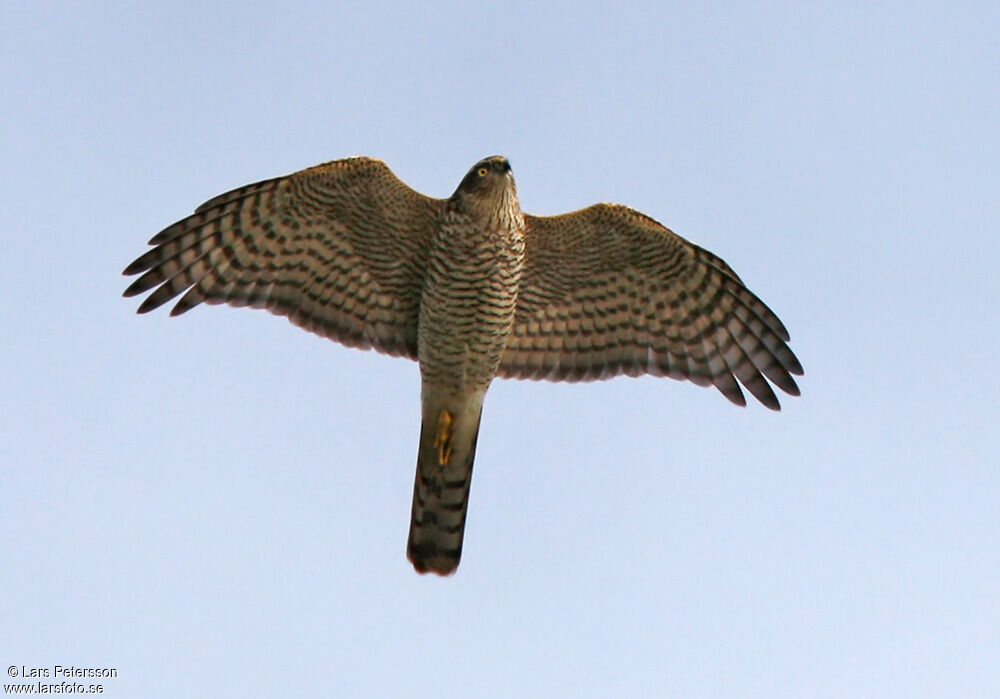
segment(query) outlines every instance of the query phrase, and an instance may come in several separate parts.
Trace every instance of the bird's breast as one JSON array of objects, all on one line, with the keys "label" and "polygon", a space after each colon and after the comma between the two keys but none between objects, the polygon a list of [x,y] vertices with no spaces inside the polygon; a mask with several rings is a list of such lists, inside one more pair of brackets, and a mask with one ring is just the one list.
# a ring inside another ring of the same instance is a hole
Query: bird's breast
[{"label": "bird's breast", "polygon": [[418,326],[418,358],[424,381],[461,391],[471,388],[486,388],[495,374],[513,323],[518,290],[524,263],[523,228],[478,226],[472,221],[454,220],[443,225],[429,252]]}]

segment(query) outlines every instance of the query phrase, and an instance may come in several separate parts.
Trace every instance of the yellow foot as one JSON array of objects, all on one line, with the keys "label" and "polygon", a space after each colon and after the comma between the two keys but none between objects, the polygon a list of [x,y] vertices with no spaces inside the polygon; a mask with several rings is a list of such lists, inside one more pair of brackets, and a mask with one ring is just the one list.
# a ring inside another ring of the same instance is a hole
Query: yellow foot
[{"label": "yellow foot", "polygon": [[439,464],[443,466],[450,462],[452,451],[452,443],[451,445],[453,417],[447,409],[442,409],[439,416],[435,440],[435,446],[438,450],[439,454]]}]

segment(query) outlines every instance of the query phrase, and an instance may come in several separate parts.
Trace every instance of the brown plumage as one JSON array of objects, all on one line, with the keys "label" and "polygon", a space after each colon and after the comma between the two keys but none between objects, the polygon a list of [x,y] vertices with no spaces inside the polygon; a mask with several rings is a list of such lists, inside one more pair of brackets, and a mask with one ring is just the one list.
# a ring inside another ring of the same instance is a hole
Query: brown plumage
[{"label": "brown plumage", "polygon": [[202,302],[267,308],[306,329],[342,343],[418,360],[422,378],[422,420],[408,554],[418,572],[453,573],[459,562],[483,398],[493,377],[579,381],[649,373],[716,387],[733,403],[745,405],[741,384],[766,407],[780,409],[771,384],[794,396],[800,392],[792,376],[802,374],[801,365],[786,344],[790,336],[780,321],[722,259],[680,237],[647,216],[621,205],[599,204],[561,216],[539,217],[522,214],[508,160],[494,155],[475,164],[449,199],[428,198],[408,187],[380,161],[364,157],[336,161],[237,189],[207,201],[192,215],[163,230],[149,242],[154,247],[125,268],[125,275],[141,274],[124,293],[130,297],[156,288],[138,308],[146,313],[183,293],[171,312],[177,315]]}]

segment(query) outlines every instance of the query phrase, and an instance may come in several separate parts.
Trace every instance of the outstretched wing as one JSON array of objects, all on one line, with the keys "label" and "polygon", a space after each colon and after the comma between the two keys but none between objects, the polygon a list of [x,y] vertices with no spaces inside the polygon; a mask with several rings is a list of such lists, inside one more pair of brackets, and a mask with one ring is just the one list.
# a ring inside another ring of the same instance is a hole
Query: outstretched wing
[{"label": "outstretched wing", "polygon": [[157,287],[137,309],[141,314],[156,308],[187,290],[170,312],[175,316],[202,302],[264,308],[286,317],[301,327],[353,347],[372,348],[390,354],[416,358],[418,311],[428,243],[444,202],[419,194],[397,178],[383,162],[368,158],[350,158],[320,165],[283,177],[252,184],[215,197],[198,208],[194,214],[166,228],[149,241],[154,247],[123,270],[126,275],[142,274],[124,293],[128,298]]},{"label": "outstretched wing", "polygon": [[791,374],[803,374],[801,365],[787,345],[789,334],[774,313],[744,285],[735,272],[720,258],[678,236],[649,217],[627,207],[611,204],[598,204],[573,213],[550,217],[526,216],[526,261],[518,298],[515,323],[498,371],[501,377],[577,381],[603,379],[618,375],[662,375],[717,387],[732,403],[746,405],[740,383],[768,408],[779,409],[779,402],[767,380],[793,396],[800,393]]}]

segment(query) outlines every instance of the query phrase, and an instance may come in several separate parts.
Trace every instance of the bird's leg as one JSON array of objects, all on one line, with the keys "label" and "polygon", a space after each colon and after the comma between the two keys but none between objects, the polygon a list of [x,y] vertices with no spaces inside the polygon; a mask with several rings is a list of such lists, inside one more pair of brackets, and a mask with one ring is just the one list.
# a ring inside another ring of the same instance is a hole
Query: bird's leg
[{"label": "bird's leg", "polygon": [[447,409],[442,408],[439,415],[435,440],[435,446],[438,450],[439,464],[443,466],[448,464],[451,458],[452,450],[452,433],[453,417]]}]

